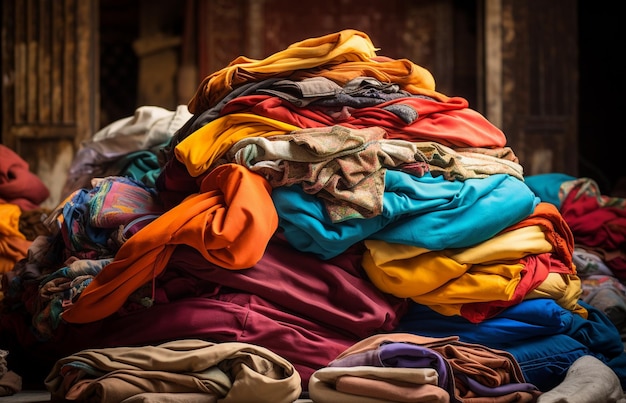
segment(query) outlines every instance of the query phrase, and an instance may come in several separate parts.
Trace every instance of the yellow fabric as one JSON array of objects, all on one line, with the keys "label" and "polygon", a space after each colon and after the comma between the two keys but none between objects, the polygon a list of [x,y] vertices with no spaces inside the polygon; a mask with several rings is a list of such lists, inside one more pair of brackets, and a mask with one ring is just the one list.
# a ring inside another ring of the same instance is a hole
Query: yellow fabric
[{"label": "yellow fabric", "polygon": [[410,298],[418,303],[430,306],[445,315],[460,315],[462,305],[466,303],[485,302],[511,299],[520,280],[524,265],[517,263],[510,264],[500,263],[477,265],[459,263],[445,256],[439,251],[428,252],[403,261],[385,263],[374,260],[378,255],[370,250],[363,255],[363,267],[371,280],[380,290],[402,298]]},{"label": "yellow fabric", "polygon": [[588,318],[588,312],[585,308],[578,304],[579,299],[582,293],[582,286],[581,279],[575,274],[549,273],[548,277],[535,289],[528,293],[524,299],[548,298],[553,299],[562,307],[576,313],[585,318]]},{"label": "yellow fabric", "polygon": [[441,314],[449,316],[456,315],[461,315],[461,309],[464,304],[497,301],[510,301],[513,297],[521,278],[521,273],[525,266],[519,262],[514,264],[473,265],[470,270],[457,279],[430,293],[417,296],[411,298],[416,302],[430,307]]},{"label": "yellow fabric", "polygon": [[25,239],[25,237],[19,230],[19,221],[21,214],[21,210],[19,206],[15,204],[7,203],[0,203],[0,236],[5,237],[15,237]]},{"label": "yellow fabric", "polygon": [[393,83],[397,85],[403,90],[412,94],[429,96],[441,102],[448,102],[451,98],[435,90],[435,79],[429,71],[407,59],[392,59],[385,57],[378,57],[367,61],[347,62],[339,64],[328,65],[315,69],[294,71],[288,78],[296,81],[317,76],[324,77],[342,86],[358,77],[372,77],[383,83]]},{"label": "yellow fabric", "polygon": [[[411,298],[434,291],[451,281],[461,276],[469,269],[470,265],[458,263],[436,252],[427,252],[422,248],[416,248],[416,255],[412,257],[404,256],[398,259],[394,254],[397,244],[391,244],[384,241],[368,240],[364,242],[368,250],[363,253],[362,264],[371,281],[381,290],[401,298]],[[400,249],[407,253],[409,246],[399,245]],[[438,269],[433,271],[435,264]]]},{"label": "yellow fabric", "polygon": [[537,225],[524,227],[497,235],[478,244],[472,247],[459,249],[452,249],[442,252],[452,259],[461,263],[480,264],[489,262],[518,260],[528,255],[545,253],[553,251],[553,246],[546,238],[545,234],[541,227]]},{"label": "yellow fabric", "polygon": [[19,222],[21,214],[21,210],[18,205],[10,203],[2,203],[0,206],[0,274],[5,273],[12,270],[18,261],[26,257],[29,248],[32,242],[26,239],[25,235],[20,232],[19,227]]},{"label": "yellow fabric", "polygon": [[385,242],[377,240],[366,240],[365,245],[367,249],[363,256],[362,264],[371,281],[381,290],[402,298],[410,298],[419,303],[430,306],[444,315],[459,315],[462,304],[478,302],[506,301],[511,299],[520,280],[524,265],[520,263],[520,259],[528,255],[549,252],[553,249],[540,226],[529,226],[499,234],[473,247],[453,250],[429,251],[423,248]]},{"label": "yellow fabric", "polygon": [[188,104],[188,108],[191,113],[197,114],[213,106],[235,87],[251,80],[260,80],[281,74],[284,76],[294,70],[311,68],[326,64],[338,64],[354,61],[367,61],[376,55],[376,49],[367,34],[353,29],[348,29],[319,37],[310,38],[294,43],[287,48],[261,60],[253,59],[241,56],[230,62],[228,66],[205,77],[193,97]]},{"label": "yellow fabric", "polygon": [[274,119],[246,113],[236,113],[223,116],[214,120],[192,133],[180,142],[174,149],[176,158],[185,165],[190,175],[196,177],[204,173],[238,141],[245,138],[254,137],[267,137],[275,135],[282,135],[300,128]]}]

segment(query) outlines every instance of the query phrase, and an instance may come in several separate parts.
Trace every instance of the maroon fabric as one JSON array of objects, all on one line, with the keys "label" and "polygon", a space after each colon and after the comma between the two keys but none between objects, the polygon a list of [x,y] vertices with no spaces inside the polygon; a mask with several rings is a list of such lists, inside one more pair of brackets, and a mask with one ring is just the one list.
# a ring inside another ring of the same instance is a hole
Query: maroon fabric
[{"label": "maroon fabric", "polygon": [[604,255],[607,266],[611,268],[616,276],[622,280],[626,280],[626,258],[623,251],[626,250],[626,210],[616,206],[601,206],[595,196],[584,194],[578,194],[577,188],[571,190],[561,204],[560,212],[572,231],[576,244],[592,250],[597,249]]},{"label": "maroon fabric", "polygon": [[174,157],[166,162],[161,172],[155,182],[155,186],[158,191],[158,196],[161,202],[166,209],[171,209],[179,204],[189,195],[199,192],[200,184],[208,172],[195,178],[190,175],[187,170],[185,165]]},{"label": "maroon fabric", "polygon": [[185,338],[199,338],[219,342],[230,342],[234,341],[254,344],[267,348],[291,362],[302,377],[302,388],[308,389],[308,380],[314,371],[326,365],[342,351],[357,341],[355,337],[346,335],[315,322],[288,312],[283,312],[280,308],[252,294],[223,291],[213,298],[201,297],[191,297],[156,305],[148,309],[135,311],[127,315],[105,320],[107,331],[100,334],[99,344],[110,345],[140,345]]},{"label": "maroon fabric", "polygon": [[7,203],[16,204],[24,211],[36,210],[49,196],[49,190],[37,175],[29,171],[29,165],[16,153],[6,146],[0,145],[0,202]]},{"label": "maroon fabric", "polygon": [[[313,255],[296,250],[276,234],[269,242],[264,255],[258,263],[250,269],[235,271],[223,269],[207,261],[190,248],[180,247],[174,252],[167,269],[159,278],[161,287],[167,289],[170,279],[180,282],[182,277],[192,277],[191,286],[197,289],[198,280],[202,280],[235,290],[256,295],[274,304],[279,305],[281,309],[307,318],[341,332],[361,338],[380,331],[391,331],[397,324],[400,316],[406,312],[406,301],[382,292],[372,284],[361,270],[362,245],[357,245],[335,258],[325,261]],[[178,290],[177,294],[190,295],[195,291],[190,289],[186,291]],[[211,287],[205,284],[202,288],[203,292]]]},{"label": "maroon fabric", "polygon": [[[0,337],[3,347],[11,349],[12,366],[26,378],[45,376],[57,360],[85,349],[96,348],[151,345],[177,339],[196,338],[217,342],[237,341],[266,347],[291,362],[302,377],[302,388],[308,389],[308,380],[314,371],[325,366],[340,353],[358,340],[317,323],[286,312],[281,312],[279,308],[253,295],[241,293],[222,293],[214,299],[205,297],[191,297],[130,312],[124,315],[115,314],[99,321],[86,324],[73,324],[61,323],[51,339],[45,341],[37,340],[30,327],[28,318],[17,314],[0,316]],[[36,368],[26,363],[38,362]]]},{"label": "maroon fabric", "polygon": [[294,250],[284,239],[275,236],[268,245],[266,253],[259,263],[252,268],[238,271],[224,269],[210,263],[194,250],[184,246],[176,249],[166,270],[155,280],[154,305],[147,308],[138,303],[144,297],[153,297],[151,284],[137,291],[116,314],[99,321],[86,324],[69,324],[62,322],[48,341],[37,340],[30,327],[29,315],[1,316],[0,336],[4,345],[11,338],[16,358],[27,353],[28,357],[37,356],[42,365],[51,368],[55,361],[84,349],[152,344],[184,338],[199,338],[217,342],[240,341],[266,347],[290,361],[301,375],[303,389],[308,390],[308,380],[314,371],[325,366],[344,350],[364,337],[393,330],[406,310],[406,301],[380,292],[360,273],[360,245],[329,261],[322,261],[314,256]]}]

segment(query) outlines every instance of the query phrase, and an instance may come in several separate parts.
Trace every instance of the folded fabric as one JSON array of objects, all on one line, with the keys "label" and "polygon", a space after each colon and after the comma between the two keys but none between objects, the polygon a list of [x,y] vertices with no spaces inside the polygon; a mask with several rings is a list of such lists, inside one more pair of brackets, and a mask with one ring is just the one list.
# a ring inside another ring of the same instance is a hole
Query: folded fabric
[{"label": "folded fabric", "polygon": [[274,403],[279,402],[291,403],[297,399],[301,393],[300,376],[291,363],[266,348],[245,343],[231,342],[218,344],[198,339],[181,339],[153,346],[119,347],[84,350],[58,360],[46,378],[45,383],[53,398],[95,402],[120,402],[135,395],[152,392],[181,393],[205,393],[208,399],[218,398],[221,403],[249,401]]},{"label": "folded fabric", "polygon": [[526,379],[543,391],[550,390],[563,380],[567,370],[575,360],[584,355],[592,355],[607,364],[617,375],[622,385],[626,385],[626,357],[620,335],[616,328],[602,312],[580,300],[580,304],[589,314],[587,319],[564,308],[551,299],[524,300],[494,317],[477,324],[471,324],[465,318],[444,316],[422,305],[411,304],[408,312],[401,320],[396,330],[431,337],[439,337],[452,334],[458,335],[462,342],[479,343],[492,348],[505,350],[512,354],[520,365]]},{"label": "folded fabric", "polygon": [[487,319],[477,324],[473,324],[467,319],[461,316],[446,316],[425,305],[411,302],[407,312],[401,319],[395,331],[414,333],[432,337],[441,337],[452,334],[458,335],[462,341],[488,345],[500,348],[516,344],[524,345],[528,339],[557,334],[567,331],[573,320],[573,314],[557,304],[553,299],[538,299],[526,300],[507,308],[495,316]]},{"label": "folded fabric", "polygon": [[[291,44],[289,47],[261,60],[256,60],[241,56],[234,60],[226,67],[209,75],[203,79],[196,93],[188,104],[189,111],[195,114],[200,113],[217,103],[233,88],[254,79],[255,73],[258,77],[267,78],[273,76],[288,76],[290,71],[311,68],[326,64],[335,64],[348,61],[368,61],[376,55],[376,49],[366,33],[350,29],[316,38],[309,38],[299,42]],[[434,81],[431,75],[430,80],[434,89]]]},{"label": "folded fabric", "polygon": [[437,402],[446,403],[451,400],[448,391],[437,386],[438,380],[437,371],[433,368],[406,368],[363,366],[353,366],[351,367],[325,367],[314,372],[309,381],[308,391],[312,400],[317,403],[333,403],[337,402],[354,403],[415,402]]},{"label": "folded fabric", "polygon": [[[373,335],[358,342],[337,356],[337,358],[329,363],[328,367],[345,367],[344,363],[349,364],[353,361],[366,365],[379,366],[384,368],[395,367],[432,367],[441,376],[446,377],[449,381],[438,380],[438,386],[443,386],[450,395],[453,402],[460,402],[469,399],[487,398],[492,399],[496,396],[504,401],[532,401],[541,393],[536,386],[526,381],[519,365],[511,354],[503,350],[492,349],[482,345],[461,342],[454,335],[443,338],[434,338],[406,333],[390,333]],[[438,355],[426,354],[429,349],[434,351]]]}]

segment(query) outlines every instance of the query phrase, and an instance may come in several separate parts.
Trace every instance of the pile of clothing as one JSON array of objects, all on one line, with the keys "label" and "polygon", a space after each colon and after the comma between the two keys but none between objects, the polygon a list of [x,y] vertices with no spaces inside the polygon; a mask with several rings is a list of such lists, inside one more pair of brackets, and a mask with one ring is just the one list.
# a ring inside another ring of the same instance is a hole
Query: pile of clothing
[{"label": "pile of clothing", "polygon": [[[259,61],[241,56],[203,80],[188,106],[159,116],[139,115],[107,128],[82,148],[71,169],[64,202],[44,220],[52,235],[39,238],[2,284],[7,301],[0,325],[3,347],[49,362],[46,384],[57,397],[97,392],[59,379],[86,359],[83,349],[100,349],[108,357],[118,356],[117,348],[156,346],[177,349],[175,341],[184,341],[206,352],[206,341],[228,347],[231,343],[248,344],[247,353],[269,350],[283,370],[271,372],[274,380],[290,384],[280,401],[306,395],[315,401],[400,401],[408,395],[450,402],[484,398],[506,401],[550,401],[548,392],[561,387],[574,368],[591,364],[602,369],[606,395],[621,397],[626,381],[626,357],[618,330],[604,312],[582,300],[583,291],[574,260],[575,236],[558,207],[526,183],[522,168],[504,133],[471,107],[465,99],[437,93],[432,74],[409,60],[379,56],[369,37],[361,31],[346,30],[316,38],[306,39]],[[234,397],[242,380],[217,364],[232,382],[228,386],[200,388],[202,393]],[[114,371],[117,365],[83,372],[76,379]],[[133,363],[134,376],[146,376],[146,366]],[[199,384],[186,380],[189,387],[173,391],[196,393]],[[129,144],[128,153],[119,152],[119,144]],[[103,157],[117,149],[114,159]],[[106,160],[103,170],[93,167]]]}]

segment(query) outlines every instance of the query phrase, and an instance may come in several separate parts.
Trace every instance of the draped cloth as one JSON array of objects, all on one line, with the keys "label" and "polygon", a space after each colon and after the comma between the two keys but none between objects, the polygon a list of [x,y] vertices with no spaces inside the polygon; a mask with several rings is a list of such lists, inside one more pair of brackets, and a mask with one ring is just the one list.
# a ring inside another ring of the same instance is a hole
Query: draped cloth
[{"label": "draped cloth", "polygon": [[180,394],[193,393],[203,393],[206,401],[235,402],[249,401],[262,402],[294,402],[301,393],[300,376],[291,363],[266,348],[245,343],[231,342],[218,344],[196,339],[183,339],[152,346],[106,348],[84,350],[58,360],[44,382],[54,399],[63,399],[94,402],[120,402],[145,393],[155,392]]},{"label": "draped cloth", "polygon": [[271,188],[264,178],[237,164],[224,164],[210,172],[201,183],[200,193],[189,196],[182,202],[153,221],[126,241],[117,253],[113,262],[103,268],[74,303],[66,307],[61,318],[70,323],[83,323],[96,321],[112,314],[123,305],[126,300],[134,291],[154,278],[164,270],[176,246],[183,244],[190,246],[199,251],[209,261],[226,269],[242,269],[251,267],[260,260],[270,239],[278,225],[278,217],[270,196]]},{"label": "draped cloth", "polygon": [[4,203],[0,203],[0,274],[8,272],[12,270],[16,262],[26,257],[32,241],[27,240],[25,236],[19,231],[19,221],[21,213],[20,207],[14,204]]},{"label": "draped cloth", "polygon": [[260,61],[241,56],[230,62],[228,66],[205,77],[194,95],[188,104],[189,112],[199,114],[215,105],[235,88],[249,82],[260,81],[273,77],[286,77],[304,70],[314,74],[313,70],[322,67],[331,71],[347,63],[351,66],[356,63],[348,72],[339,72],[333,79],[348,81],[353,78],[364,75],[371,76],[385,82],[391,81],[398,82],[404,81],[402,86],[413,90],[420,89],[429,94],[434,94],[435,83],[432,74],[427,70],[407,60],[376,60],[376,49],[367,34],[353,29],[347,29],[338,32],[297,42],[284,49]]},{"label": "draped cloth", "polygon": [[22,159],[19,155],[9,148],[0,144],[0,202],[15,204],[19,206],[24,211],[36,210],[50,195],[49,190],[39,177],[30,171],[28,163]]}]

